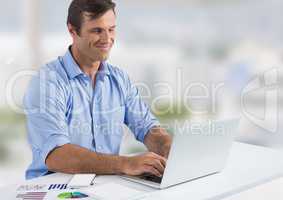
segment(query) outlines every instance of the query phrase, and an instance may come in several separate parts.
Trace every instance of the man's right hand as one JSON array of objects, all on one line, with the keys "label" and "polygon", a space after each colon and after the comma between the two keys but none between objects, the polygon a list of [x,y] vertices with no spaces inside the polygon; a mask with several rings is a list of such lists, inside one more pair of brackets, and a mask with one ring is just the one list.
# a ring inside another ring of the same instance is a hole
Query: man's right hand
[{"label": "man's right hand", "polygon": [[145,174],[152,174],[156,176],[160,177],[163,175],[166,164],[166,158],[152,152],[151,152],[140,155],[126,158],[123,165],[123,173],[127,175],[132,175],[132,176]]}]

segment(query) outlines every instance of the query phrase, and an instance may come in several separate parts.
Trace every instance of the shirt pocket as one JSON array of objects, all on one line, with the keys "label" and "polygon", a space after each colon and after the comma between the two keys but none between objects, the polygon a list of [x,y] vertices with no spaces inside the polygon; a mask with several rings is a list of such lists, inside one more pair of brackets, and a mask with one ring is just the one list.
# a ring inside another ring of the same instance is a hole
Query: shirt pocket
[{"label": "shirt pocket", "polygon": [[124,123],[125,111],[125,107],[123,106],[118,106],[112,109],[108,109],[107,111],[102,111],[101,113],[99,125],[100,133],[104,135],[114,135],[118,136],[120,135],[120,131],[123,127]]}]

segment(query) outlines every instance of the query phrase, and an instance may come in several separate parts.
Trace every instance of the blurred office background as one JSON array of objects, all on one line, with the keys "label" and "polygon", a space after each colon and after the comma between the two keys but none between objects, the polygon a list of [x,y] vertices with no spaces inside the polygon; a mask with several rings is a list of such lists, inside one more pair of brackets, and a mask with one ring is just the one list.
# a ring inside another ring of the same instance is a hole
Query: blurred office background
[{"label": "blurred office background", "polygon": [[[282,121],[282,99],[283,29],[282,12],[283,0],[201,0],[151,1],[117,0],[118,29],[117,41],[111,55],[110,62],[126,70],[140,89],[141,95],[150,105],[163,124],[169,124],[176,119],[180,121],[191,118],[221,118],[233,116],[241,116],[238,140],[250,143],[277,148],[283,148]],[[31,154],[26,139],[25,118],[21,111],[21,102],[30,77],[30,70],[38,69],[43,64],[65,53],[71,40],[66,27],[67,10],[70,0],[12,0],[8,1],[0,0],[1,5],[0,10],[0,89],[1,93],[0,100],[0,186],[24,180],[24,172],[31,160]],[[122,153],[138,151],[142,148],[127,134],[121,149]],[[260,84],[258,89],[254,89],[244,97],[244,109],[240,102],[240,98],[243,93],[244,88],[258,78]],[[214,97],[212,89],[224,83]],[[186,88],[197,83],[190,91],[190,97],[186,95]],[[265,82],[264,76],[268,72],[271,81]],[[262,87],[266,83],[273,83],[273,87]],[[163,87],[158,83],[166,83],[169,87]],[[150,88],[150,93],[146,88],[145,84]],[[265,97],[270,94],[272,100]],[[275,93],[268,93],[269,89]],[[198,96],[203,98],[193,98]]]}]

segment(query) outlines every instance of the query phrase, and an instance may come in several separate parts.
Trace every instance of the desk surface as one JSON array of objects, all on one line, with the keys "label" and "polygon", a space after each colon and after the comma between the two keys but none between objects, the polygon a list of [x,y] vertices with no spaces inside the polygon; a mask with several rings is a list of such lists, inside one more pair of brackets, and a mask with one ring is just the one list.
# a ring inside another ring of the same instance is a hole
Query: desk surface
[{"label": "desk surface", "polygon": [[283,178],[280,178],[267,183],[245,191],[239,193],[228,197],[222,200],[249,200],[253,199],[260,200],[264,200],[269,199],[274,200],[283,199],[283,190],[282,192],[283,184]]},{"label": "desk surface", "polygon": [[[192,199],[196,200],[217,199],[222,199],[236,194],[240,192],[268,182],[283,176],[283,165],[282,152],[262,147],[240,143],[235,142],[233,145],[230,156],[228,160],[227,165],[224,171],[220,173],[175,186],[164,190],[156,190],[149,187],[127,181],[117,176],[98,176],[94,184],[98,185],[110,182],[113,182],[139,190],[144,192],[142,199],[150,200],[151,199]],[[22,183],[21,184],[49,184],[68,183],[72,176],[65,174],[54,174],[43,177]],[[16,199],[16,189],[19,185],[19,184],[6,187],[0,189],[1,194],[4,195],[3,199]]]}]

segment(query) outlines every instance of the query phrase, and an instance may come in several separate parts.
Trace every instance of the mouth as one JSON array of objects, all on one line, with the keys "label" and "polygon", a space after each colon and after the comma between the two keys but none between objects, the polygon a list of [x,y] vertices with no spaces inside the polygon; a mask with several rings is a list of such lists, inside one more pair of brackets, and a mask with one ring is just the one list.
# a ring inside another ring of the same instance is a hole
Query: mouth
[{"label": "mouth", "polygon": [[101,50],[104,51],[109,51],[110,50],[112,45],[110,44],[104,44],[100,45],[97,45],[95,46],[96,48]]}]

